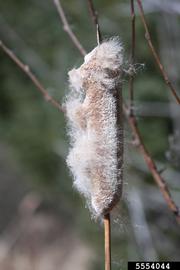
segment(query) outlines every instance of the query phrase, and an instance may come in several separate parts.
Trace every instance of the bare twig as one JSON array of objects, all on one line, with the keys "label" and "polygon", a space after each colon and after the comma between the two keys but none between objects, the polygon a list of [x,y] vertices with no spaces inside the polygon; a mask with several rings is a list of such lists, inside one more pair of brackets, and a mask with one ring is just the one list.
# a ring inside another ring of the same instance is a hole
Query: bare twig
[{"label": "bare twig", "polygon": [[111,232],[110,219],[110,215],[109,213],[104,216],[104,231],[105,247],[105,270],[111,270]]},{"label": "bare twig", "polygon": [[98,14],[94,6],[93,1],[94,0],[88,0],[88,5],[90,13],[92,20],[96,27],[97,37],[97,42],[99,45],[102,41],[102,37],[100,27],[98,18]]},{"label": "bare twig", "polygon": [[64,111],[62,107],[55,99],[50,96],[45,88],[40,82],[37,78],[32,72],[30,69],[30,67],[22,62],[5,44],[0,40],[0,46],[5,53],[13,60],[16,64],[30,79],[36,87],[41,93],[43,95],[44,99],[50,103],[60,111]]},{"label": "bare twig", "polygon": [[136,0],[139,8],[140,14],[141,19],[145,30],[145,37],[147,41],[151,51],[157,64],[160,71],[163,77],[165,82],[169,88],[171,92],[175,98],[178,104],[180,104],[180,98],[177,93],[168,76],[160,60],[160,57],[159,57],[153,44],[152,41],[148,26],[146,20],[142,4],[141,0]]},{"label": "bare twig", "polygon": [[[136,43],[135,36],[136,32],[135,31],[135,17],[134,4],[134,0],[131,0],[131,64],[132,68],[134,64],[135,50],[135,41]],[[130,115],[133,115],[134,105],[134,90],[133,86],[134,82],[134,75],[133,72],[131,76],[130,77],[129,84],[129,88],[130,104]]]},{"label": "bare twig", "polygon": [[82,56],[85,56],[86,55],[86,51],[83,47],[82,45],[76,36],[71,29],[66,17],[66,16],[62,7],[61,2],[60,0],[53,0],[55,6],[62,22],[63,24],[63,28],[66,33],[67,31],[67,33],[75,46],[79,51],[80,52]]},{"label": "bare twig", "polygon": [[[134,90],[134,77],[132,76],[131,75],[129,84],[130,100],[130,114],[127,108],[128,107],[124,105],[124,109],[126,113],[126,115],[137,145],[140,151],[144,157],[146,163],[156,183],[160,189],[161,192],[169,208],[175,215],[177,221],[180,225],[180,215],[179,210],[172,198],[169,190],[167,185],[165,181],[161,175],[158,171],[155,163],[145,146],[139,130],[136,118],[133,112]],[[134,4],[134,0],[131,0],[131,31],[132,35],[131,42],[131,61],[132,65],[134,63],[135,51],[136,34],[135,29],[135,21]]]},{"label": "bare twig", "polygon": [[169,208],[173,213],[174,214],[178,224],[180,224],[180,215],[179,210],[172,198],[167,184],[159,172],[153,159],[148,151],[145,146],[138,127],[137,121],[134,115],[129,115],[129,110],[126,108],[128,107],[124,105],[124,110],[126,114],[128,122],[131,128],[134,138],[139,149],[144,158],[145,161],[149,169],[164,198]]}]

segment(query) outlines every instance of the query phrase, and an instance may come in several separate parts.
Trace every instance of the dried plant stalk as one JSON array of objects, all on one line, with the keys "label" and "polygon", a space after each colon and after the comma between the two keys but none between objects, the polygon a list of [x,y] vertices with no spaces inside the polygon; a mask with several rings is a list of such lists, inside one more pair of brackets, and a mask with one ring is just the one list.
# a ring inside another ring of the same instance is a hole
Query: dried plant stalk
[{"label": "dried plant stalk", "polygon": [[162,64],[159,56],[152,42],[152,41],[148,25],[146,21],[146,20],[143,7],[142,2],[141,0],[135,0],[137,1],[138,9],[139,7],[140,17],[142,22],[145,30],[145,37],[146,39],[153,56],[159,69],[166,84],[169,88],[169,89],[176,100],[179,105],[180,103],[180,97],[177,92],[173,85],[169,79],[169,77],[164,68]]},{"label": "dried plant stalk", "polygon": [[2,49],[12,61],[14,61],[16,64],[29,78],[36,87],[41,94],[42,94],[44,98],[47,102],[51,103],[51,105],[58,109],[60,111],[64,112],[64,110],[59,103],[59,102],[49,95],[48,92],[43,85],[31,70],[29,66],[28,65],[23,63],[13,52],[9,47],[7,47],[0,39],[0,46]]},{"label": "dried plant stalk", "polygon": [[111,270],[111,228],[110,215],[109,213],[104,216],[104,235],[105,243],[104,241],[105,253],[105,270]]},{"label": "dried plant stalk", "polygon": [[122,48],[119,39],[115,38],[104,42],[98,46],[86,56],[83,64],[77,69],[72,69],[69,73],[71,92],[67,98],[66,105],[66,111],[69,122],[71,142],[71,148],[67,160],[68,165],[70,168],[74,177],[74,186],[86,197],[89,206],[95,216],[98,217],[107,214],[114,207],[121,197],[122,187],[123,144],[122,111],[121,85],[122,67]]},{"label": "dried plant stalk", "polygon": [[53,0],[54,4],[56,8],[60,18],[63,24],[63,28],[64,30],[68,35],[72,42],[79,51],[83,57],[84,56],[86,55],[86,52],[82,45],[75,34],[73,32],[68,22],[63,8],[60,0]]}]

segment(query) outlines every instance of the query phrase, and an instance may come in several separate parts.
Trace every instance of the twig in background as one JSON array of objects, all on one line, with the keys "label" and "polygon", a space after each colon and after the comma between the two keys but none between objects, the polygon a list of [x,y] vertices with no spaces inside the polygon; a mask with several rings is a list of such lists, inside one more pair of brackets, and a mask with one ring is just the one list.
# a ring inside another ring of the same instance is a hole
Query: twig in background
[{"label": "twig in background", "polygon": [[30,69],[30,67],[22,62],[4,43],[0,40],[0,46],[3,50],[17,65],[31,80],[36,87],[42,94],[45,100],[52,104],[55,107],[60,111],[64,111],[60,104],[53,98],[50,96],[45,88],[40,82],[37,78],[32,72]]},{"label": "twig in background", "polygon": [[55,6],[62,22],[63,23],[63,27],[64,31],[68,34],[71,40],[77,49],[78,49],[82,56],[85,56],[86,54],[86,52],[82,45],[76,36],[71,29],[71,28],[67,20],[66,16],[62,7],[61,2],[60,0],[53,0]]},{"label": "twig in background", "polygon": [[88,0],[88,5],[90,13],[92,20],[96,27],[97,35],[97,42],[99,45],[102,41],[102,37],[100,27],[98,18],[98,14],[94,6],[93,1],[94,0]]},{"label": "twig in background", "polygon": [[[135,28],[135,17],[134,4],[134,0],[131,0],[130,7],[131,5],[131,60],[130,64],[133,69],[135,53],[135,44],[136,43],[135,36],[136,35]],[[133,115],[134,113],[134,90],[133,86],[134,82],[134,75],[133,71],[131,75],[130,73],[129,87],[130,105],[130,115]]]},{"label": "twig in background", "polygon": [[137,121],[134,115],[129,115],[129,111],[126,106],[124,106],[124,110],[129,124],[131,128],[134,138],[139,149],[144,158],[145,161],[149,169],[164,198],[164,199],[172,213],[174,214],[177,222],[180,226],[180,216],[179,209],[176,205],[171,196],[168,186],[166,182],[158,171],[158,170],[155,163],[153,159],[148,151],[145,146],[139,130],[138,127]]},{"label": "twig in background", "polygon": [[[172,198],[169,190],[167,185],[165,181],[161,175],[158,171],[154,161],[150,155],[148,151],[145,146],[139,130],[137,121],[133,111],[134,91],[134,80],[133,73],[130,78],[129,84],[130,102],[130,107],[129,112],[124,104],[124,110],[126,114],[128,122],[132,130],[133,135],[137,145],[140,151],[144,157],[146,163],[156,183],[160,189],[161,192],[169,208],[175,215],[177,221],[180,225],[180,215],[179,210]],[[135,24],[134,0],[131,0],[131,36],[132,34],[131,41],[131,62],[132,66],[134,64],[135,50],[136,39]]]},{"label": "twig in background", "polygon": [[[24,41],[19,32],[18,34],[17,32],[9,23],[5,17],[1,14],[0,15],[0,22],[2,34],[6,37],[6,41],[8,45],[9,44],[13,43],[13,47],[19,49],[20,52],[21,50],[21,55],[22,59],[26,61],[28,58],[29,64],[30,66],[34,66],[40,75],[42,74],[44,77],[48,77],[51,73],[51,71],[48,65],[47,64],[32,47],[27,44],[25,40]],[[27,57],[30,55],[31,55],[31,57]]]},{"label": "twig in background", "polygon": [[180,98],[171,82],[163,66],[152,42],[151,36],[149,30],[146,20],[142,4],[141,0],[136,0],[137,2],[140,13],[140,15],[145,31],[145,37],[147,41],[151,51],[158,66],[161,73],[163,77],[165,82],[169,88],[171,92],[175,98],[178,104],[180,104]]}]

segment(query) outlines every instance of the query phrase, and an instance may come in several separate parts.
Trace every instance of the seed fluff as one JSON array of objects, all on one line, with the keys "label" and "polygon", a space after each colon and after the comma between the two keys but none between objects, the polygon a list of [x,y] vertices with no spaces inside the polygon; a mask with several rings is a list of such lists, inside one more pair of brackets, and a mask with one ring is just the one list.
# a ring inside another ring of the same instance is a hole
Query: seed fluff
[{"label": "seed fluff", "polygon": [[118,38],[112,38],[95,47],[90,53],[85,56],[84,62],[79,68],[69,71],[69,76],[70,92],[66,98],[65,106],[66,108],[66,114],[68,121],[68,131],[70,138],[70,150],[67,158],[67,162],[74,179],[74,186],[84,195],[87,200],[88,206],[95,217],[99,217],[111,211],[120,199],[122,191],[123,146],[122,104],[122,82],[123,48]]}]

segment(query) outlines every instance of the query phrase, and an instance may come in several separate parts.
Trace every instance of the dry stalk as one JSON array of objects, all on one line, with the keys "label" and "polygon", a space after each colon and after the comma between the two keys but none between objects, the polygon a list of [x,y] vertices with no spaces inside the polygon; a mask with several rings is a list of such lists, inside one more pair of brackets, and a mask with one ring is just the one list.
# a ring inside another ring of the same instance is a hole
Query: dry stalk
[{"label": "dry stalk", "polygon": [[153,159],[148,151],[145,146],[138,127],[137,121],[134,115],[129,115],[129,111],[124,105],[124,110],[126,114],[127,119],[130,126],[136,142],[137,147],[138,145],[139,150],[143,156],[146,163],[154,179],[162,194],[167,205],[170,210],[175,216],[177,222],[180,226],[180,216],[179,209],[172,198],[170,191],[166,182],[159,172]]},{"label": "dry stalk", "polygon": [[37,78],[33,73],[28,65],[24,64],[4,43],[0,40],[0,46],[2,49],[16,64],[30,79],[32,82],[41,93],[46,101],[50,103],[60,111],[64,111],[60,104],[53,98],[50,96],[45,88],[40,82]]},{"label": "dry stalk", "polygon": [[[135,17],[134,4],[134,0],[130,0],[131,14],[131,57],[130,64],[133,68],[134,63],[135,51],[135,41],[136,43],[135,36],[136,35],[135,28]],[[130,77],[129,82],[129,89],[130,105],[129,104],[130,110],[130,115],[133,115],[134,113],[134,91],[133,87],[134,81],[134,75],[133,73]]]},{"label": "dry stalk", "polygon": [[96,28],[97,38],[97,42],[99,45],[102,41],[102,36],[100,28],[98,16],[98,12],[96,10],[94,6],[94,4],[92,0],[87,0],[88,2],[89,11],[92,19],[92,21],[94,24]]},{"label": "dry stalk", "polygon": [[160,58],[152,42],[152,40],[148,26],[148,24],[147,24],[143,8],[141,0],[136,0],[137,2],[140,13],[140,15],[145,31],[145,37],[148,43],[150,49],[154,58],[161,73],[167,86],[168,86],[172,94],[176,100],[179,105],[180,103],[180,98],[170,80],[160,60]]},{"label": "dry stalk", "polygon": [[82,45],[75,34],[73,32],[68,22],[64,11],[62,7],[61,2],[60,0],[53,0],[54,4],[56,8],[60,18],[63,24],[63,28],[66,33],[67,31],[67,33],[69,36],[71,40],[77,49],[78,49],[82,56],[85,56],[86,54],[86,52]]},{"label": "dry stalk", "polygon": [[105,251],[105,270],[111,270],[111,226],[110,217],[110,213],[109,213],[104,216],[104,235]]},{"label": "dry stalk", "polygon": [[[158,171],[154,161],[150,155],[148,151],[145,146],[139,130],[137,121],[133,111],[134,89],[134,79],[133,74],[130,78],[129,84],[130,102],[130,107],[129,112],[124,104],[125,111],[126,114],[128,122],[132,130],[133,135],[139,149],[142,154],[149,169],[165,200],[169,208],[174,214],[179,225],[180,223],[180,215],[179,210],[172,198],[169,190],[167,185],[165,181],[161,175]],[[135,27],[135,17],[134,4],[134,0],[131,0],[131,31],[132,35],[131,40],[131,61],[132,65],[134,63],[135,51],[136,36]],[[148,29],[146,25],[147,30],[148,32]]]}]

